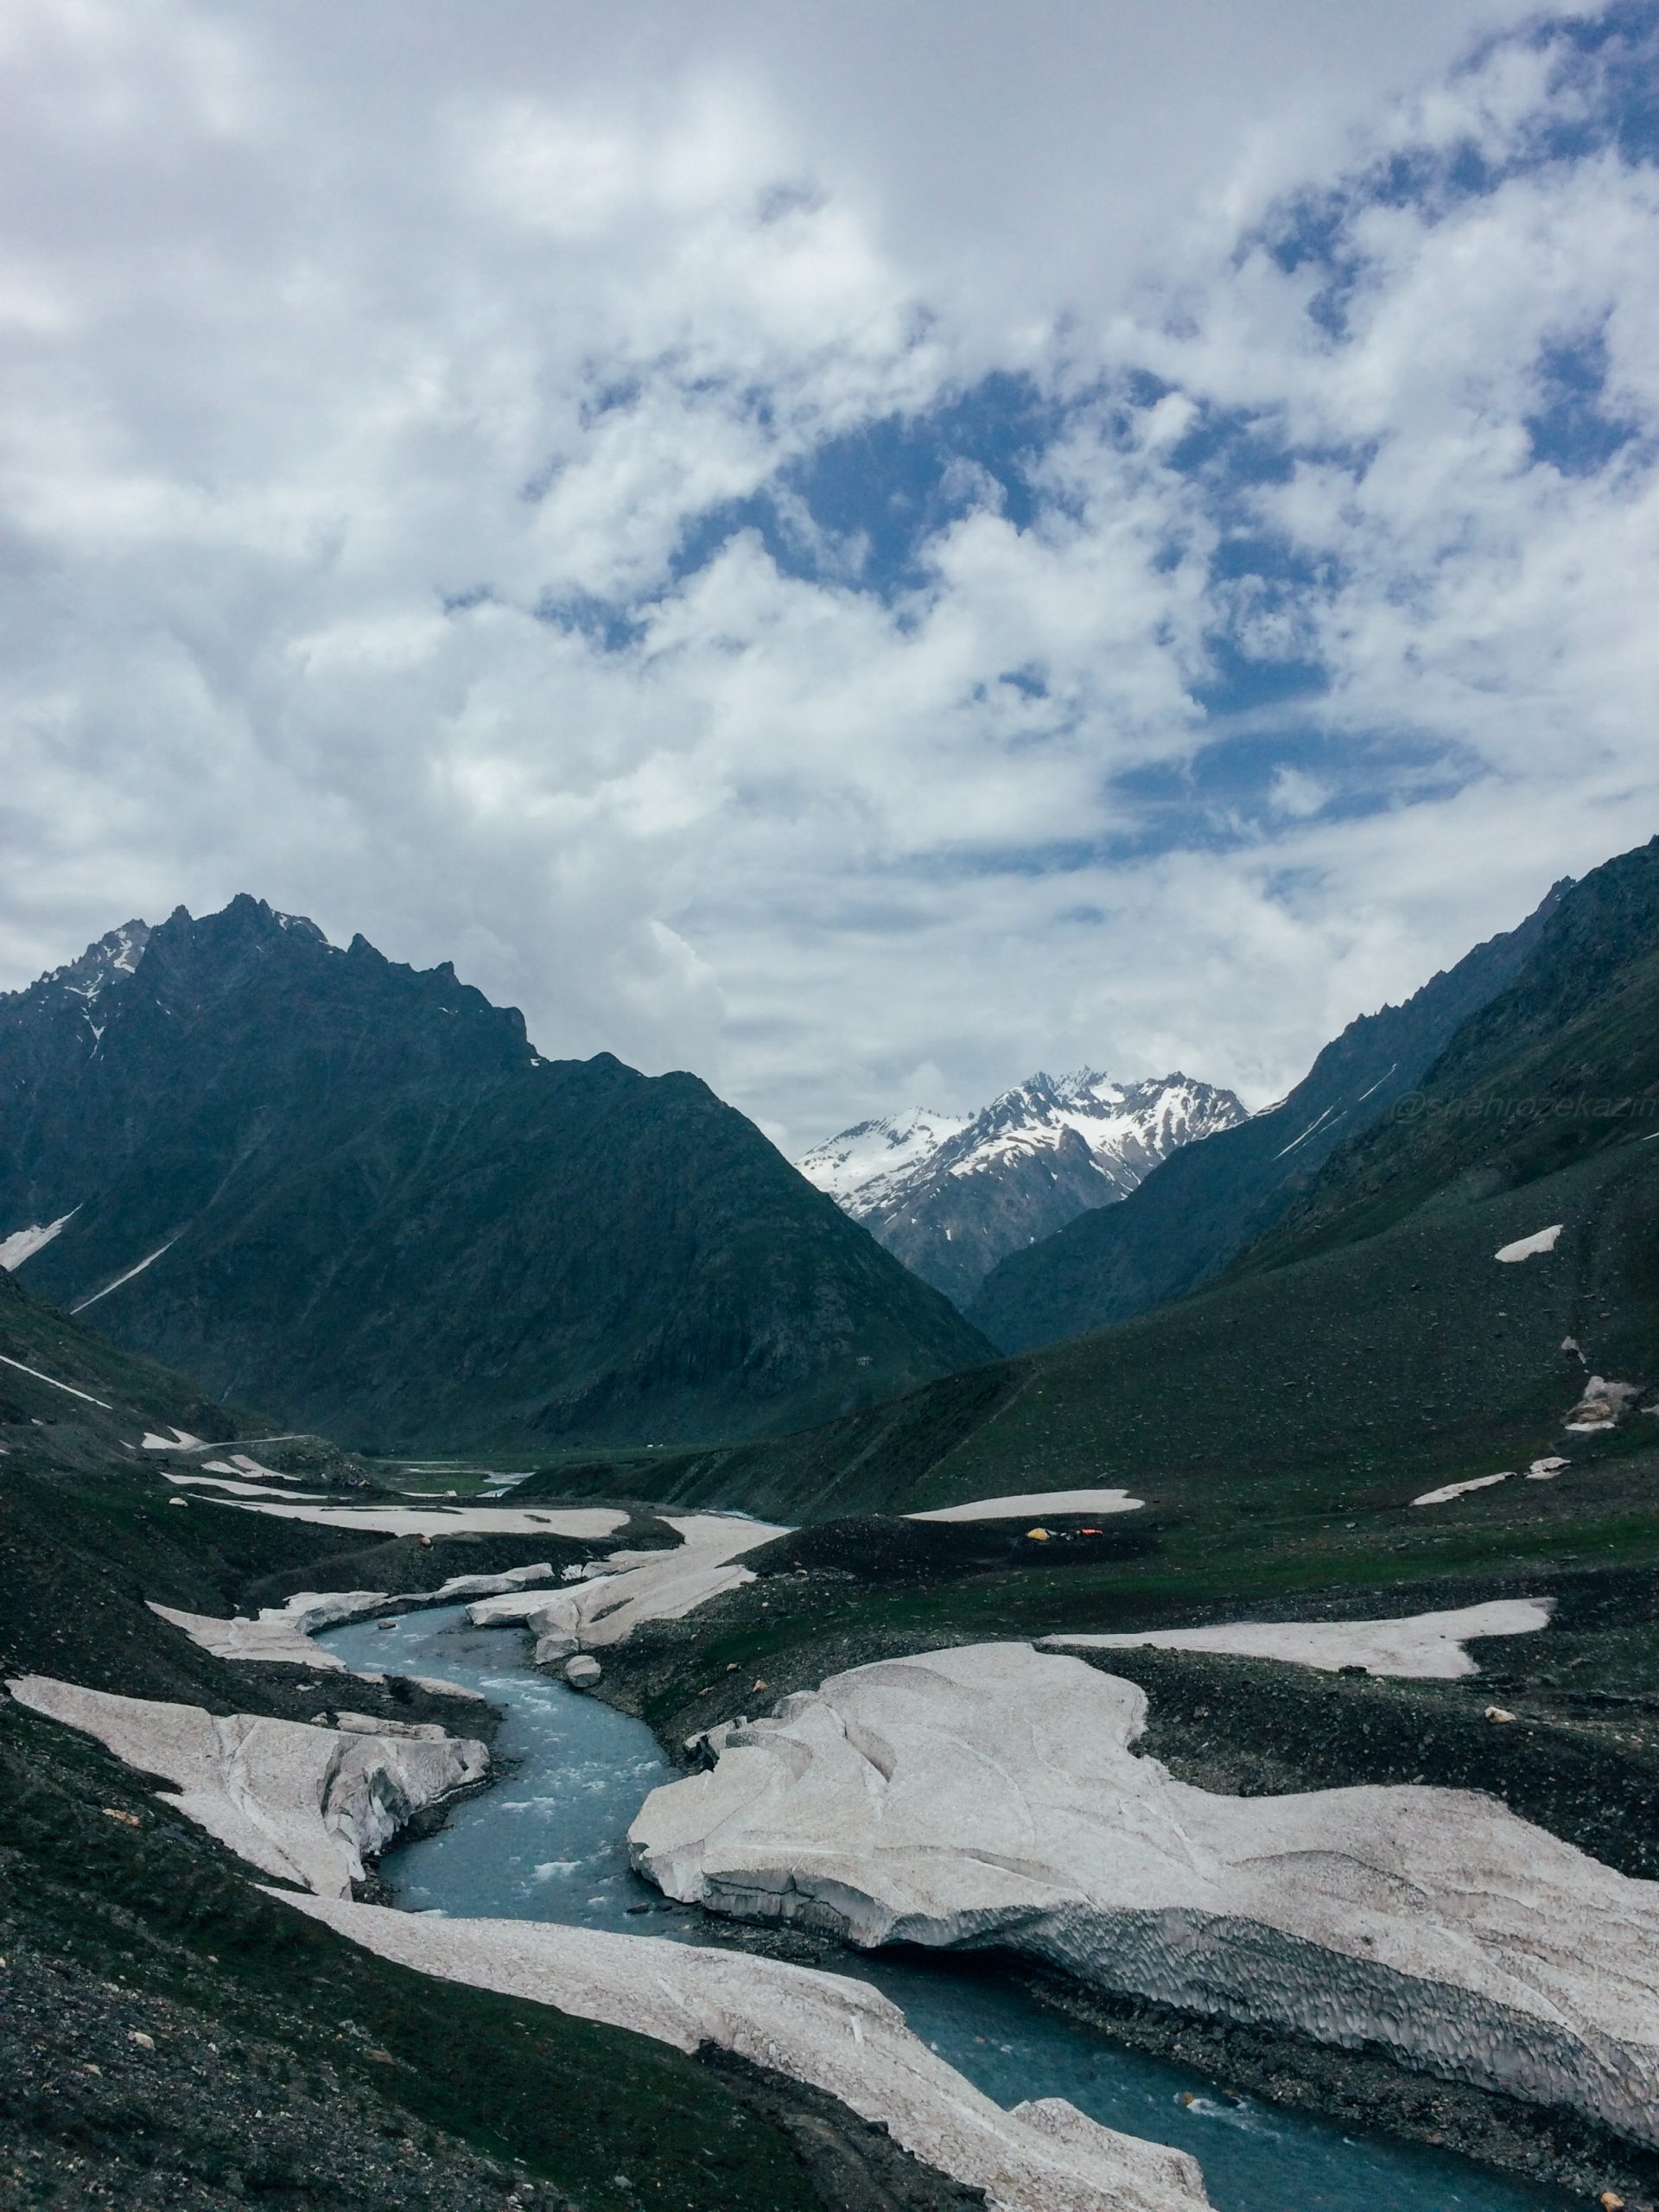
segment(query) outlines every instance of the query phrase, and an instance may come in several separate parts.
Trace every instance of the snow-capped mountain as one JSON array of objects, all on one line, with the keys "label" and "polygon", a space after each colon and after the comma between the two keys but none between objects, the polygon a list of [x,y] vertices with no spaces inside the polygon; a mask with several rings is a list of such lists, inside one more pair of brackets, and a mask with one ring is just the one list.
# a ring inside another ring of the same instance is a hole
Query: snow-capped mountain
[{"label": "snow-capped mountain", "polygon": [[1080,1213],[1127,1197],[1172,1151],[1244,1121],[1245,1111],[1234,1094],[1179,1073],[1123,1084],[1092,1069],[1057,1078],[1039,1071],[969,1117],[918,1109],[855,1125],[807,1153],[799,1168],[915,1272],[961,1303],[969,1300],[987,1272],[1003,1255],[1055,1231]]},{"label": "snow-capped mountain", "polygon": [[858,1218],[863,1218],[880,1204],[884,1194],[931,1159],[946,1141],[969,1128],[974,1117],[918,1108],[891,1117],[859,1122],[812,1149],[798,1164],[803,1174]]}]

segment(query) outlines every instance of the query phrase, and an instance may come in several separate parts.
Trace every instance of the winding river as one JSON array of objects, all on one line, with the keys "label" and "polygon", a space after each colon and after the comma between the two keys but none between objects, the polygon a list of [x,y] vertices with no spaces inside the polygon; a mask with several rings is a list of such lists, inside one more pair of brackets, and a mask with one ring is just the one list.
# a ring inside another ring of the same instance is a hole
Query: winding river
[{"label": "winding river", "polygon": [[[670,1905],[628,1870],[626,1831],[650,1789],[675,1777],[646,1726],[523,1665],[524,1638],[512,1630],[473,1630],[459,1605],[341,1627],[317,1638],[353,1669],[428,1674],[482,1692],[506,1713],[494,1750],[506,1771],[494,1787],[457,1805],[442,1831],[401,1847],[381,1870],[399,1904],[410,1910],[544,1920],[716,1945],[715,1923],[696,1909]],[[1579,2199],[1494,2175],[1452,2156],[1359,2134],[1230,2093],[1187,2069],[1122,2050],[1033,1999],[991,1961],[905,1954],[842,1955],[836,1970],[874,1984],[901,2007],[912,2029],[998,2103],[1060,2094],[1103,2124],[1185,2149],[1198,2158],[1217,2212],[1568,2212]]]}]

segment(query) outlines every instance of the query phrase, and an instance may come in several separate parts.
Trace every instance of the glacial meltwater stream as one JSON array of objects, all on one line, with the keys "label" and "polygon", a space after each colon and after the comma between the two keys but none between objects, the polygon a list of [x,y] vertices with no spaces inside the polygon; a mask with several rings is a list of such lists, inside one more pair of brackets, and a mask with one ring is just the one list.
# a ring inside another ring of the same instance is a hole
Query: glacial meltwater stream
[{"label": "glacial meltwater stream", "polygon": [[[354,1669],[426,1674],[482,1692],[506,1713],[494,1748],[505,1773],[491,1789],[457,1805],[442,1831],[397,1850],[382,1870],[398,1902],[410,1910],[561,1922],[678,1941],[719,1944],[715,1923],[696,1909],[671,1906],[628,1870],[626,1831],[650,1789],[676,1777],[645,1725],[526,1667],[518,1631],[471,1629],[460,1606],[342,1627],[317,1639]],[[1058,2094],[1114,2128],[1182,2147],[1198,2158],[1217,2212],[1567,2212],[1577,2199],[1490,2174],[1458,2158],[1360,2134],[1226,2092],[1193,2072],[1122,2050],[1033,1998],[991,1961],[848,1954],[839,1955],[834,1970],[874,1984],[903,2010],[911,2029],[1000,2104]]]}]

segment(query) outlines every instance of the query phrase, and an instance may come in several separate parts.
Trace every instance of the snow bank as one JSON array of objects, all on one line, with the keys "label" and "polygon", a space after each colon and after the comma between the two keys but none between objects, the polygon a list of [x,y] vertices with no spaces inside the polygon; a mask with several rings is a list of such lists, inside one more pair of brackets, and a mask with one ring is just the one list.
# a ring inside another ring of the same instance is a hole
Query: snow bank
[{"label": "snow bank", "polygon": [[922,1522],[967,1522],[1049,1516],[1105,1515],[1141,1510],[1145,1503],[1117,1487],[1037,1492],[996,1497],[910,1514],[903,1517]]},{"label": "snow bank", "polygon": [[1498,1262],[1513,1263],[1553,1251],[1565,1225],[1558,1223],[1526,1237],[1505,1245],[1495,1253],[1494,1257]]},{"label": "snow bank", "polygon": [[1553,1599],[1497,1600],[1456,1610],[1421,1614],[1399,1619],[1338,1623],[1243,1623],[1141,1633],[1052,1635],[1038,1639],[1039,1649],[1105,1649],[1143,1647],[1235,1655],[1291,1662],[1328,1672],[1356,1664],[1373,1675],[1404,1678],[1459,1679],[1479,1672],[1464,1646],[1471,1638],[1535,1632],[1548,1626]]},{"label": "snow bank", "polygon": [[1659,1885],[1622,1876],[1476,1792],[1417,1786],[1354,1788],[1239,1799],[1188,1786],[1130,1747],[1144,1728],[1147,1699],[1136,1685],[1025,1644],[983,1644],[861,1667],[779,1702],[776,1719],[710,1732],[717,1767],[654,1790],[629,1832],[632,1863],[671,1896],[731,1915],[833,1928],[862,1948],[896,1941],[1021,1951],[1093,1986],[1194,2012],[1274,2025],[1349,2049],[1378,2043],[1405,2063],[1543,2104],[1564,2103],[1646,2144],[1659,2145]]},{"label": "snow bank", "polygon": [[118,1696],[39,1676],[9,1681],[10,1693],[25,1707],[91,1735],[130,1767],[166,1778],[175,1791],[157,1793],[252,1866],[327,1897],[346,1898],[364,1873],[364,1860],[381,1850],[415,1811],[484,1777],[490,1765],[487,1748],[474,1739],[444,1738],[442,1741],[354,1733],[248,1715],[216,1718],[198,1707]]},{"label": "snow bank", "polygon": [[433,1977],[550,2005],[569,2014],[642,2033],[689,2053],[709,2042],[830,2094],[930,2165],[985,2195],[1001,2212],[1190,2212],[1208,2203],[1197,2164],[1184,2153],[1101,2126],[1059,2098],[1026,2102],[1007,2112],[984,2096],[906,2028],[899,2008],[878,1992],[845,1978],[762,1959],[733,1956],[670,1941],[533,1922],[410,1915],[384,1908],[282,1893],[283,1900],[375,1954]]}]

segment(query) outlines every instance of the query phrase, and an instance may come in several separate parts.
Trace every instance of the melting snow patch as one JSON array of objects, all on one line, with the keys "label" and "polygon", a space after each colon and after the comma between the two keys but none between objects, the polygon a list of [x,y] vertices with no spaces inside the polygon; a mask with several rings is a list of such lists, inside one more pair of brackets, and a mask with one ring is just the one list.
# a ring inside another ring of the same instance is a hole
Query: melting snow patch
[{"label": "melting snow patch", "polygon": [[1465,1494],[1502,1483],[1510,1478],[1513,1471],[1505,1471],[1494,1474],[1446,1485],[1419,1496],[1410,1502],[1414,1507],[1434,1505],[1450,1502]]},{"label": "melting snow patch", "polygon": [[1133,1497],[1122,1488],[1099,1488],[1033,1493],[996,1497],[907,1515],[908,1519],[928,1522],[951,1522],[1024,1518],[1044,1513],[1052,1516],[1125,1512],[1141,1509],[1146,1502]]},{"label": "melting snow patch", "polygon": [[77,1398],[97,1406],[105,1410],[114,1410],[108,1402],[96,1398],[10,1357],[0,1354],[0,1361],[10,1367]]},{"label": "melting snow patch", "polygon": [[1524,1238],[1511,1243],[1498,1249],[1493,1256],[1498,1262],[1510,1263],[1522,1262],[1533,1256],[1553,1251],[1565,1224],[1556,1224]]},{"label": "melting snow patch", "polygon": [[1552,1456],[1535,1459],[1528,1469],[1528,1478],[1534,1480],[1554,1479],[1570,1463],[1565,1458]]},{"label": "melting snow patch", "polygon": [[13,1232],[0,1241],[0,1269],[13,1271],[54,1239],[73,1217],[76,1208],[49,1224],[31,1225]]},{"label": "melting snow patch", "polygon": [[165,1254],[178,1241],[175,1236],[91,1297],[80,1301],[71,1308],[72,1314],[78,1315],[133,1279]]},{"label": "melting snow patch", "polygon": [[202,1440],[180,1428],[174,1427],[168,1434],[159,1434],[154,1432],[146,1432],[142,1440],[142,1448],[151,1451],[192,1451],[203,1448]]},{"label": "melting snow patch", "polygon": [[1599,1433],[1612,1429],[1628,1402],[1639,1395],[1639,1386],[1592,1375],[1588,1379],[1582,1399],[1569,1413],[1564,1426],[1569,1433]]},{"label": "melting snow patch", "polygon": [[1554,1601],[1547,1598],[1491,1601],[1465,1608],[1382,1620],[1315,1623],[1271,1622],[1232,1624],[1135,1633],[1053,1635],[1039,1639],[1039,1649],[1155,1648],[1222,1653],[1299,1663],[1327,1671],[1358,1665],[1372,1675],[1402,1677],[1459,1679],[1479,1671],[1464,1647],[1470,1638],[1535,1632],[1548,1626]]}]

